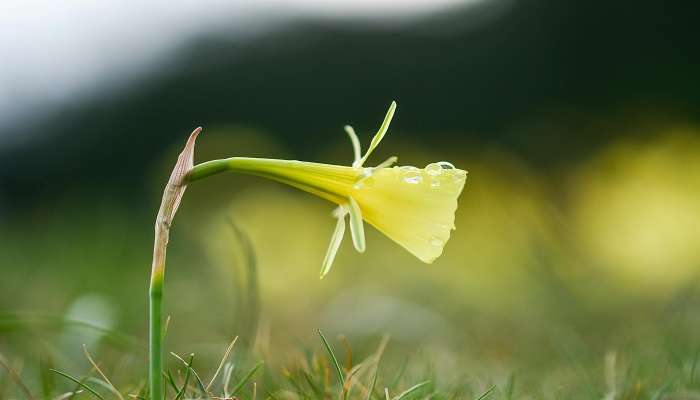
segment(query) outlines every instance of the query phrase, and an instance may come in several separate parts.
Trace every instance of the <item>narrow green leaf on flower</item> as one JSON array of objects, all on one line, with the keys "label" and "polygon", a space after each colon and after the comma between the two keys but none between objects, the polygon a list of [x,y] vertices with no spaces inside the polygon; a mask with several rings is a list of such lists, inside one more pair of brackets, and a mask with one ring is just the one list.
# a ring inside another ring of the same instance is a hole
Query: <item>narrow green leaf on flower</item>
[{"label": "narrow green leaf on flower", "polygon": [[346,125],[344,129],[348,135],[352,143],[354,159],[353,160],[353,166],[360,162],[361,156],[361,148],[359,139],[354,130],[352,126]]},{"label": "narrow green leaf on flower", "polygon": [[362,218],[362,214],[359,206],[355,200],[351,197],[349,197],[349,204],[348,208],[350,219],[350,227],[353,244],[355,248],[358,252],[363,253],[366,247],[365,240],[364,227]]},{"label": "narrow green leaf on flower", "polygon": [[377,165],[374,169],[378,169],[390,167],[398,161],[398,157],[396,156],[392,156],[390,157],[381,163]]},{"label": "narrow green leaf on flower", "polygon": [[397,105],[395,101],[392,101],[388,111],[378,131],[373,138],[367,151],[358,164],[359,165],[352,165],[355,167],[361,167],[368,158],[373,151],[379,144],[385,135],[393,118]]},{"label": "narrow green leaf on flower", "polygon": [[320,277],[322,280],[330,270],[332,266],[335,257],[342,241],[344,235],[345,229],[345,211],[342,215],[337,216],[338,221],[335,230],[333,234],[325,257],[323,262]]}]

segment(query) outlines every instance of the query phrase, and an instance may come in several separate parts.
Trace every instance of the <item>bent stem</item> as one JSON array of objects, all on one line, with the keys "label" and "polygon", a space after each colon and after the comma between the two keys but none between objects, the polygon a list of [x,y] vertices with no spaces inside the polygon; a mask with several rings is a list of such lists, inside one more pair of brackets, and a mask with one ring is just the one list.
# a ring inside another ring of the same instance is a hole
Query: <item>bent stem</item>
[{"label": "bent stem", "polygon": [[149,289],[149,367],[149,400],[164,400],[163,369],[163,333],[161,328],[162,316],[163,286],[165,269],[166,251],[169,238],[169,230],[176,212],[187,186],[184,178],[193,166],[193,158],[194,146],[197,135],[201,132],[201,128],[196,128],[192,133],[179,157],[166,185],[155,223],[155,234],[151,277]]}]

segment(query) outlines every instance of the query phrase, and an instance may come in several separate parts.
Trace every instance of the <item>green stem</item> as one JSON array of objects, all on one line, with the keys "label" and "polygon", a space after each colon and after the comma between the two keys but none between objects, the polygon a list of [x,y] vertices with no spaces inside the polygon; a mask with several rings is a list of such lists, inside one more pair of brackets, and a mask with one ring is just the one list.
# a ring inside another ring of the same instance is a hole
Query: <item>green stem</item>
[{"label": "green stem", "polygon": [[191,182],[224,172],[236,172],[263,177],[289,185],[316,195],[320,197],[339,204],[347,201],[347,195],[343,195],[361,176],[362,172],[358,169],[334,165],[286,160],[239,157],[232,157],[225,159],[211,160],[194,166],[187,174],[185,178],[187,183]]},{"label": "green stem", "polygon": [[201,128],[197,128],[192,133],[179,157],[168,182],[165,187],[160,207],[155,221],[155,233],[151,277],[149,289],[149,317],[148,321],[149,335],[149,355],[148,366],[149,400],[164,400],[163,369],[163,333],[161,328],[162,313],[163,288],[165,269],[166,251],[169,238],[169,231],[174,217],[186,188],[185,176],[193,168],[193,156],[196,137],[201,132]]},{"label": "green stem", "polygon": [[162,321],[162,310],[163,282],[162,278],[152,277],[151,284],[149,291],[149,375],[149,400],[164,399],[164,389],[162,373],[163,369],[163,347],[162,345],[163,337],[161,325]]}]

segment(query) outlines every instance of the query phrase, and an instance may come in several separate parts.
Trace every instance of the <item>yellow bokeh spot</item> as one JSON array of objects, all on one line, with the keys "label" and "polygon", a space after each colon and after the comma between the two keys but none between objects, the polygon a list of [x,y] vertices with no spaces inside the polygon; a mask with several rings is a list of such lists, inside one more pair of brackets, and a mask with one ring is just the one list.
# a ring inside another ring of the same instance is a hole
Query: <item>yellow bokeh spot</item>
[{"label": "yellow bokeh spot", "polygon": [[700,165],[700,141],[688,134],[680,131],[646,143],[622,143],[609,149],[577,176],[572,198],[572,221],[579,245],[584,254],[627,288],[651,294],[655,292],[664,293],[677,288],[696,274],[700,265]]}]

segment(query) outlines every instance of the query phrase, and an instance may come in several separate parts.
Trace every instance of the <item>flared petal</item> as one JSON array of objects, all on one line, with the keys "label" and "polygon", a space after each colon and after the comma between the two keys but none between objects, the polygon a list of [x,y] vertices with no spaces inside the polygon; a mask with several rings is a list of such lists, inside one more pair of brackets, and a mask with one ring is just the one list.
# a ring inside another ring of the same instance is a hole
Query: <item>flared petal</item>
[{"label": "flared petal", "polygon": [[358,204],[362,212],[363,219],[424,262],[431,263],[440,255],[454,228],[455,212],[457,208],[457,200],[464,186],[467,175],[466,171],[454,168],[448,163],[433,163],[422,169],[408,166],[378,169],[370,176],[362,180],[360,185],[354,185],[351,195]]}]

